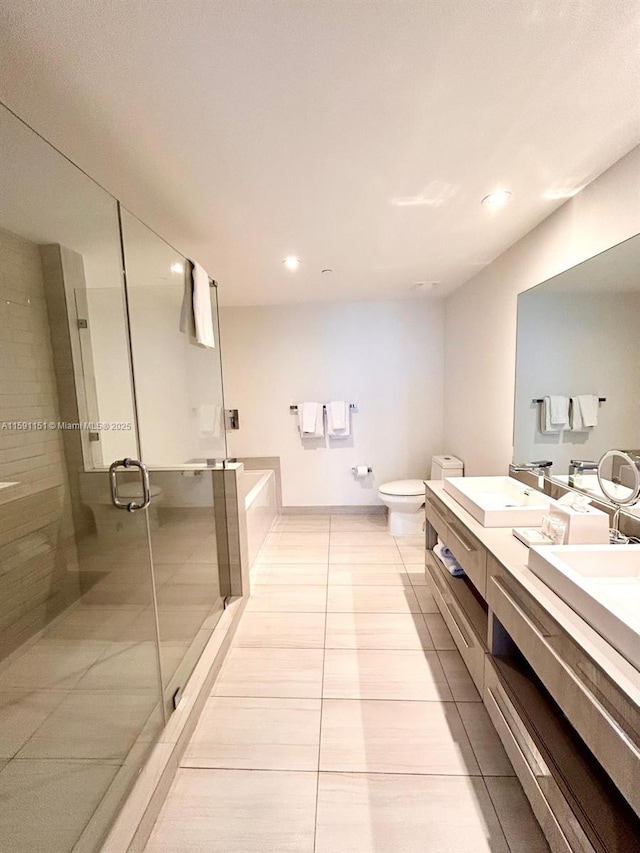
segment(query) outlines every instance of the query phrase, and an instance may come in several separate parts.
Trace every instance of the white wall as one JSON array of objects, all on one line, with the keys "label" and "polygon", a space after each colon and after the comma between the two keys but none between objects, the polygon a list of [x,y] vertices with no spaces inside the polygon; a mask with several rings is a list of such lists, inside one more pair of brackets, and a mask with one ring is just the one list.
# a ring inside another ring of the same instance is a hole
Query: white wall
[{"label": "white wall", "polygon": [[517,294],[640,232],[640,148],[636,148],[447,299],[445,307],[445,426],[444,441],[447,450],[465,460],[467,475],[505,473],[512,458]]},{"label": "white wall", "polygon": [[[239,409],[241,430],[227,433],[230,456],[281,456],[284,505],[351,505],[379,503],[376,494],[378,485],[391,479],[422,477],[428,473],[432,454],[442,452],[443,308],[441,301],[418,300],[235,308],[221,308],[221,328],[226,406]],[[303,446],[290,405],[302,400],[326,401],[339,398],[359,405],[352,417],[353,434],[350,440],[306,440]],[[370,464],[375,474],[365,482],[355,481],[350,470],[352,466]]]}]

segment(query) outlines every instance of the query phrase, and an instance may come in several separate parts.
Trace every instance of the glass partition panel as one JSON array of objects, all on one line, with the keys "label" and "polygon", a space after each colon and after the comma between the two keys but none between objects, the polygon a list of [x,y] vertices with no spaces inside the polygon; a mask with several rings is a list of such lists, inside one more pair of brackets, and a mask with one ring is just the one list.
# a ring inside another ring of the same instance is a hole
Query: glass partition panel
[{"label": "glass partition panel", "polygon": [[216,347],[204,349],[196,343],[182,319],[186,310],[192,310],[189,262],[132,214],[121,208],[121,214],[133,363],[142,453],[151,473],[152,494],[151,541],[157,590],[158,618],[165,701],[170,711],[175,693],[184,686],[206,642],[221,615],[227,590],[221,589],[216,545],[213,484],[211,466],[226,455],[220,355],[215,287],[210,288]]},{"label": "glass partition panel", "polygon": [[217,346],[212,349],[197,345],[183,319],[185,297],[190,302],[190,265],[178,252],[123,207],[121,214],[136,393],[140,427],[141,452],[146,463],[152,467],[182,466],[226,456],[220,353],[217,331],[216,287],[211,287],[211,305]]},{"label": "glass partition panel", "polygon": [[[115,457],[138,456],[116,201],[4,108],[0,111],[0,490],[0,847],[12,853],[67,853],[73,849],[97,850],[163,721],[155,615],[146,515],[118,510],[112,504],[108,476],[104,469]],[[139,483],[126,475],[118,483],[123,496],[139,493]]]}]

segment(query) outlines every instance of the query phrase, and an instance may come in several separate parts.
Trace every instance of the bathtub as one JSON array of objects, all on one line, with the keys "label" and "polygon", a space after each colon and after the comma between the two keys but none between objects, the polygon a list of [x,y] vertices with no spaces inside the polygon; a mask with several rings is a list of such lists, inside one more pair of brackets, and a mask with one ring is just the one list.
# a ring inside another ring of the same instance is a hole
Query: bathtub
[{"label": "bathtub", "polygon": [[248,546],[249,567],[253,566],[258,553],[270,528],[278,513],[276,492],[275,473],[271,470],[252,470],[243,472],[242,477]]}]

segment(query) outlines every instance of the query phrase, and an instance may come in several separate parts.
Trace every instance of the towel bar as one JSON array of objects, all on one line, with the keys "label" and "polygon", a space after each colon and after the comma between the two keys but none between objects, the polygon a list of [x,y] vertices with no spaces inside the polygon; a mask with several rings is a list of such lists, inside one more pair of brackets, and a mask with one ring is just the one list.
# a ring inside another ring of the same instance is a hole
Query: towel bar
[{"label": "towel bar", "polygon": [[[534,398],[533,400],[532,398],[532,403],[537,404],[541,404],[544,402],[544,398]],[[607,401],[607,397],[599,397],[598,399],[599,403],[603,403]]]},{"label": "towel bar", "polygon": [[[290,405],[289,409],[290,409],[291,412],[297,412],[298,410],[298,406],[296,405]],[[357,404],[355,403],[350,403],[349,405],[349,409],[353,411],[353,410],[357,410]],[[323,404],[323,409],[326,410],[326,405],[328,404]]]}]

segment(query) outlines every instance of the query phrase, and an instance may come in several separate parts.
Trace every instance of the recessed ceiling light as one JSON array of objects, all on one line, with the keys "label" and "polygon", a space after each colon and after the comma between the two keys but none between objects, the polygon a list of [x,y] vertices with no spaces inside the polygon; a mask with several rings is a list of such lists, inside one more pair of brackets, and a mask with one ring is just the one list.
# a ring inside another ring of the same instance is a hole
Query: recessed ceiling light
[{"label": "recessed ceiling light", "polygon": [[428,291],[439,287],[440,283],[439,281],[417,281],[412,284],[412,287],[420,291]]},{"label": "recessed ceiling light", "polygon": [[482,205],[495,209],[501,207],[507,203],[511,196],[511,192],[504,190],[499,190],[484,197],[481,202]]},{"label": "recessed ceiling light", "polygon": [[300,267],[301,263],[300,258],[296,256],[291,255],[285,258],[282,262],[287,269],[291,271],[296,271]]},{"label": "recessed ceiling light", "polygon": [[184,271],[184,266],[180,263],[173,263],[171,266],[171,272],[178,274],[183,273]]}]

